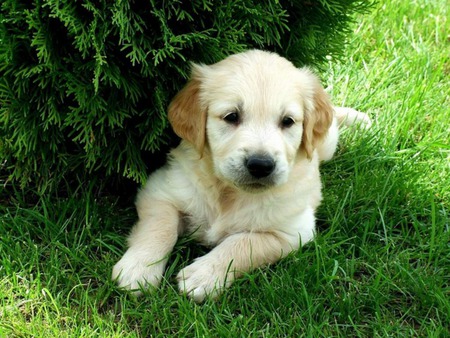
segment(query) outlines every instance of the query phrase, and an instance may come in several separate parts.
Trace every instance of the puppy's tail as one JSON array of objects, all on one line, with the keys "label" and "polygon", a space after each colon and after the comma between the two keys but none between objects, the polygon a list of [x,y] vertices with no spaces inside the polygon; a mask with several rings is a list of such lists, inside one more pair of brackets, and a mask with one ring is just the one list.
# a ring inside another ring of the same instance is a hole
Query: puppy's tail
[{"label": "puppy's tail", "polygon": [[348,127],[350,126],[357,125],[363,129],[367,129],[371,127],[372,122],[369,116],[365,113],[360,112],[352,108],[344,107],[334,107],[336,118],[337,118],[339,127],[341,127],[344,125]]}]

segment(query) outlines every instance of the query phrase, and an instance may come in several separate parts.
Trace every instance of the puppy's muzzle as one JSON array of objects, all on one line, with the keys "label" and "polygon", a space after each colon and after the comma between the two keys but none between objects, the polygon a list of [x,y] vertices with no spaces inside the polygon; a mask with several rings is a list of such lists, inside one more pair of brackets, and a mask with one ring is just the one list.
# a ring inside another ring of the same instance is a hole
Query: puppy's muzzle
[{"label": "puppy's muzzle", "polygon": [[264,155],[253,155],[248,157],[245,161],[245,166],[252,177],[259,179],[267,177],[274,171],[275,167],[275,163],[274,159],[268,156]]}]

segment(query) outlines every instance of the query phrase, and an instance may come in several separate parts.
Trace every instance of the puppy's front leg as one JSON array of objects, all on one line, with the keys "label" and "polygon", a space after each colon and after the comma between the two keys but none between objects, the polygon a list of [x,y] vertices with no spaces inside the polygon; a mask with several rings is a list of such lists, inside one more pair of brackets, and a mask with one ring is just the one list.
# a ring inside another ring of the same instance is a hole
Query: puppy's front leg
[{"label": "puppy's front leg", "polygon": [[177,277],[180,290],[185,292],[190,297],[199,302],[203,301],[207,296],[214,298],[220,294],[223,289],[231,285],[234,279],[246,272],[263,265],[273,263],[299,247],[300,238],[296,236],[289,237],[285,234],[274,231],[268,232],[239,233],[231,235],[223,240],[220,244],[207,254],[197,259],[191,264],[180,271]]},{"label": "puppy's front leg", "polygon": [[132,290],[139,296],[141,287],[156,287],[160,284],[169,255],[177,241],[180,221],[178,212],[170,203],[149,199],[151,200],[144,200],[146,207],[138,205],[139,221],[134,227],[128,239],[129,248],[121,259],[113,268],[112,278],[117,281],[118,285],[126,289]]}]

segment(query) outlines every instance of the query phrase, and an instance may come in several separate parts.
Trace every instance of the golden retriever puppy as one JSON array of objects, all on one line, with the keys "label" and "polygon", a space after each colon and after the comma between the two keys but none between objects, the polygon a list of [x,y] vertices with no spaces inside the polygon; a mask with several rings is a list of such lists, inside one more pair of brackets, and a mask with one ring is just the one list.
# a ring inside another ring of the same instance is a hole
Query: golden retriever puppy
[{"label": "golden retriever puppy", "polygon": [[254,50],[231,56],[213,65],[194,65],[191,79],[170,104],[168,113],[173,129],[182,139],[181,145],[171,151],[167,165],[151,175],[146,185],[138,194],[136,204],[139,219],[128,239],[129,249],[114,267],[112,276],[120,286],[138,293],[140,288],[159,286],[168,258],[179,236],[186,233],[213,249],[179,272],[177,278],[180,290],[196,301],[202,301],[208,296],[214,298],[243,273],[260,266],[273,263],[313,239],[315,232],[315,211],[321,200],[321,183],[319,173],[319,161],[332,158],[338,139],[338,121],[371,123],[366,115],[348,108],[334,108],[316,76],[307,69],[297,69],[291,62],[273,53]]}]

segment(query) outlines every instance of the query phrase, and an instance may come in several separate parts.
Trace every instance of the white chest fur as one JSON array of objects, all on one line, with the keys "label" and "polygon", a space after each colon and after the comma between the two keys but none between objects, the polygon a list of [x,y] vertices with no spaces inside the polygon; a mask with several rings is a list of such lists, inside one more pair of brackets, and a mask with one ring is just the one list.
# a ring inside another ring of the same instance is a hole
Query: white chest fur
[{"label": "white chest fur", "polygon": [[[272,230],[301,232],[302,224],[295,224],[301,221],[302,216],[305,211],[309,213],[317,207],[321,199],[321,190],[317,159],[310,160],[304,159],[298,161],[292,170],[290,183],[264,191],[255,193],[242,191],[219,182],[211,172],[210,164],[202,160],[193,161],[188,157],[195,156],[198,160],[198,154],[194,153],[191,148],[183,144],[172,152],[172,158],[168,167],[163,169],[164,175],[164,181],[158,176],[150,180],[155,181],[155,189],[162,182],[172,187],[164,191],[171,191],[170,196],[165,197],[173,203],[183,216],[187,224],[186,232],[191,233],[194,238],[208,245],[214,245],[230,234],[242,232],[258,232]],[[146,186],[152,186],[152,181]]]}]

